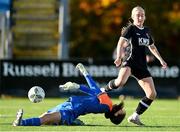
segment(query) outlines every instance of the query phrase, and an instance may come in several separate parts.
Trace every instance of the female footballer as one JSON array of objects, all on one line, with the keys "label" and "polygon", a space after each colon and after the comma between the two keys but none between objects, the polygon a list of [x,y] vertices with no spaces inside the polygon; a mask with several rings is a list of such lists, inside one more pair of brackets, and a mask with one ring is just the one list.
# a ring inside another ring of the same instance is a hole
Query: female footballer
[{"label": "female footballer", "polygon": [[83,125],[82,121],[81,121],[77,119],[80,115],[84,115],[90,113],[95,113],[95,114],[99,113],[103,113],[105,114],[105,118],[110,119],[111,122],[117,125],[121,123],[124,118],[126,114],[124,109],[123,108],[123,102],[117,105],[115,104],[113,105],[111,100],[107,94],[106,92],[102,92],[98,86],[96,84],[92,78],[81,63],[80,63],[76,66],[84,76],[89,86],[81,85],[75,83],[69,82],[63,85],[60,85],[60,89],[61,88],[65,90],[74,89],[78,89],[82,91],[88,95],[84,96],[73,96],[69,98],[69,100],[49,110],[43,114],[39,117],[34,118],[22,119],[23,114],[23,110],[21,109],[17,112],[17,116],[15,121],[13,122],[13,126],[31,126],[50,125]]},{"label": "female footballer", "polygon": [[[166,69],[167,65],[159,53],[155,45],[154,44],[154,40],[153,40],[148,27],[146,27],[143,25],[146,18],[145,16],[145,12],[143,8],[139,6],[137,6],[132,9],[131,18],[133,22],[127,26],[125,30],[123,32],[118,42],[117,47],[117,54],[116,58],[114,62],[117,68],[121,65],[121,67],[117,78],[109,82],[107,88],[106,86],[106,90],[116,89],[123,86],[131,75],[136,78],[137,81],[144,91],[146,96],[142,98],[137,107],[135,112],[128,118],[128,122],[131,122],[138,125],[144,125],[140,120],[140,115],[144,113],[148,108],[156,97],[156,92],[153,80],[147,68],[147,65],[145,51],[145,46],[146,48],[147,46],[154,56],[158,59],[162,66],[162,68]],[[130,52],[128,58],[127,55],[125,61],[123,58],[125,53],[123,51],[124,46],[126,46],[130,47]]]}]

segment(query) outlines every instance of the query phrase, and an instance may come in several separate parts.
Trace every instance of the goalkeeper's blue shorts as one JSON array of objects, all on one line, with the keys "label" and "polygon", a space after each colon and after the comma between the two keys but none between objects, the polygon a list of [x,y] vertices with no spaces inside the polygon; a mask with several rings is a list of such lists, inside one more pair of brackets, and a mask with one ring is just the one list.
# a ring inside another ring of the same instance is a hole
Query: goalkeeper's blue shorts
[{"label": "goalkeeper's blue shorts", "polygon": [[49,110],[48,109],[48,113],[55,112],[60,112],[61,116],[60,119],[61,117],[60,125],[71,125],[75,119],[74,114],[72,112],[72,103],[70,102],[65,102],[62,104],[58,105],[55,107]]}]

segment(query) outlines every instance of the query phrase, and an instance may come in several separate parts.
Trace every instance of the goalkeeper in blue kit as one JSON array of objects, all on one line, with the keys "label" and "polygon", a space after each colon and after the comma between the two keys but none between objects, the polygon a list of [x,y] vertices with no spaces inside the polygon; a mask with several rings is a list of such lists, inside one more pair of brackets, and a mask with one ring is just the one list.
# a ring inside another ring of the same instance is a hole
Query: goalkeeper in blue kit
[{"label": "goalkeeper in blue kit", "polygon": [[17,115],[15,121],[13,122],[13,126],[30,126],[51,125],[83,125],[84,123],[77,118],[81,115],[85,115],[91,113],[97,114],[98,113],[104,113],[105,117],[105,118],[110,119],[111,122],[117,125],[121,123],[124,118],[126,114],[124,109],[123,108],[123,102],[117,105],[117,104],[114,105],[109,97],[106,92],[102,92],[98,86],[96,84],[92,78],[81,63],[79,63],[76,67],[82,73],[86,80],[89,86],[90,87],[88,87],[84,85],[80,85],[76,83],[68,82],[66,84],[58,86],[62,89],[66,90],[73,89],[78,89],[87,94],[88,95],[82,96],[73,96],[69,98],[69,100],[61,104],[60,104],[44,113],[40,117],[24,119],[22,118],[23,114],[23,110],[21,108],[17,113]]}]

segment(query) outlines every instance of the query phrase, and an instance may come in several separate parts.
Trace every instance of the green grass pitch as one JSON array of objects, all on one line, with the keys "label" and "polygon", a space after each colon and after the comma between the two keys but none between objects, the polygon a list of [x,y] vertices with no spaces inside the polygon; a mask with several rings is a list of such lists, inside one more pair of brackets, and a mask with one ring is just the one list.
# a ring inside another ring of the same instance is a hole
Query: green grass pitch
[{"label": "green grass pitch", "polygon": [[[109,120],[105,119],[103,114],[90,114],[83,116],[80,117],[81,120],[85,122],[86,126],[50,126],[28,127],[24,127],[22,126],[18,127],[14,127],[11,125],[13,120],[15,119],[16,112],[19,108],[23,108],[25,113],[24,114],[24,118],[35,117],[39,116],[41,114],[49,109],[66,100],[67,99],[50,98],[46,98],[43,102],[35,104],[30,102],[28,99],[22,98],[16,99],[18,98],[13,98],[9,99],[0,99],[0,131],[60,131],[97,131],[109,131],[107,132],[114,131],[180,131],[180,101],[178,100],[172,100],[158,99],[154,101],[150,108],[141,116],[142,121],[147,125],[143,127],[139,127],[135,125],[128,123],[127,120],[128,116],[134,111],[139,101],[139,99],[126,99],[125,101],[126,117],[124,121],[119,125],[113,125]],[[117,99],[113,99],[113,102],[116,103],[120,100]]]}]

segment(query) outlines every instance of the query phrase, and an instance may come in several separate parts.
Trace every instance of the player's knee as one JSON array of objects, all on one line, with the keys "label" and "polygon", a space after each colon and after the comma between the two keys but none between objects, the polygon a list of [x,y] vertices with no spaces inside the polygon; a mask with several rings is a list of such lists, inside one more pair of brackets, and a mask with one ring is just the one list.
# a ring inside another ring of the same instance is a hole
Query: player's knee
[{"label": "player's knee", "polygon": [[154,100],[157,96],[157,92],[155,90],[153,94],[153,98]]},{"label": "player's knee", "polygon": [[41,121],[41,125],[42,124],[44,125],[51,124],[52,120],[51,122],[51,114],[47,113],[45,114],[44,115],[40,117]]},{"label": "player's knee", "polygon": [[148,98],[152,100],[156,100],[155,99],[157,95],[157,92],[155,91],[153,91],[149,93]]}]

